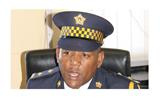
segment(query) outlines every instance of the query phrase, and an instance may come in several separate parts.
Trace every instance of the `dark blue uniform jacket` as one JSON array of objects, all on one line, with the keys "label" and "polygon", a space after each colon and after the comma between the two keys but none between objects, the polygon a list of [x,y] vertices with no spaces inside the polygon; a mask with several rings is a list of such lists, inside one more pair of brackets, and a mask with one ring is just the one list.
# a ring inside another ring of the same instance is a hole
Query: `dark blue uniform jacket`
[{"label": "dark blue uniform jacket", "polygon": [[[98,68],[96,72],[92,79],[92,80],[88,88],[91,89],[118,89],[139,88],[139,85],[133,81],[122,75],[115,73],[106,71],[106,70],[102,68]],[[64,81],[59,69],[59,67],[58,67],[45,71],[38,73],[33,74],[29,80],[28,81],[27,88],[30,89],[64,89]]]}]

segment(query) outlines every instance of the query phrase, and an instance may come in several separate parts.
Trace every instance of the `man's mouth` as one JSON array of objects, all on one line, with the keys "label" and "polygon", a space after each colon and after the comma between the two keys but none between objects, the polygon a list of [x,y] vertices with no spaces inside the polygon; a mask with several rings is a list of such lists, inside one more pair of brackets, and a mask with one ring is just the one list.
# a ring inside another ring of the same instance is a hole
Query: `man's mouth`
[{"label": "man's mouth", "polygon": [[70,72],[69,74],[68,72],[69,79],[74,80],[78,80],[78,79],[80,75],[78,72]]}]

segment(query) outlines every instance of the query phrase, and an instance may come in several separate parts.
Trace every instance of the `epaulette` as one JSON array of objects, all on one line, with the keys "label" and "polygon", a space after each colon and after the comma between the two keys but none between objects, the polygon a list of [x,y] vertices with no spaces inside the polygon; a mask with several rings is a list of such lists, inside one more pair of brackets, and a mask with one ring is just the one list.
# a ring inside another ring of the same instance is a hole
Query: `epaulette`
[{"label": "epaulette", "polygon": [[140,82],[134,79],[129,76],[128,77],[121,74],[122,73],[117,73],[117,75],[124,77],[130,80],[131,81],[135,82],[135,83],[139,84]]},{"label": "epaulette", "polygon": [[123,74],[119,72],[115,74],[118,74],[116,75],[129,79],[129,80],[132,79],[128,77],[123,75]]},{"label": "epaulette", "polygon": [[31,79],[35,79],[43,77],[54,74],[55,73],[59,71],[59,67],[56,67],[54,68],[40,72],[36,73],[33,73],[30,78]]},{"label": "epaulette", "polygon": [[134,79],[129,76],[128,77],[121,74],[122,73],[118,73],[116,74],[126,78],[130,80],[129,84],[128,88],[129,86],[129,89],[134,89],[134,83],[136,83],[139,90],[140,88],[140,84],[139,86],[140,82]]}]

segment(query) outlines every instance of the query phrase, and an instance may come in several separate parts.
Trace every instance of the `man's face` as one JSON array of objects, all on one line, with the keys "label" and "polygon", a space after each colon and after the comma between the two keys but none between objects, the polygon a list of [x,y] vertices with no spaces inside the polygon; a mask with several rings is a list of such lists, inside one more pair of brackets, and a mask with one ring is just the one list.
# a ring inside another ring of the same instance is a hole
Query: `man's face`
[{"label": "man's face", "polygon": [[57,48],[56,51],[57,58],[59,65],[61,73],[66,83],[69,87],[77,89],[81,87],[82,85],[86,83],[92,78],[96,71],[96,69],[100,67],[103,61],[104,55],[104,53],[99,49],[91,52],[87,52],[71,51]]}]

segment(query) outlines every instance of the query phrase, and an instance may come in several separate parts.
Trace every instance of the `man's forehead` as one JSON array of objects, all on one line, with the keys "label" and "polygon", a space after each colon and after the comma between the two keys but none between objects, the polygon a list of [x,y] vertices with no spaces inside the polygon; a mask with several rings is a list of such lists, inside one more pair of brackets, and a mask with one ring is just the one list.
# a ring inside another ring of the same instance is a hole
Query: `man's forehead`
[{"label": "man's forehead", "polygon": [[97,50],[89,51],[80,51],[70,50],[59,48],[60,50],[60,52],[68,51],[69,52],[74,52],[87,53],[91,53],[95,52],[100,51],[101,48],[95,49]]}]

